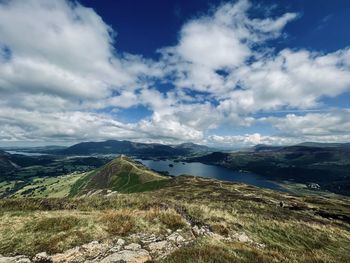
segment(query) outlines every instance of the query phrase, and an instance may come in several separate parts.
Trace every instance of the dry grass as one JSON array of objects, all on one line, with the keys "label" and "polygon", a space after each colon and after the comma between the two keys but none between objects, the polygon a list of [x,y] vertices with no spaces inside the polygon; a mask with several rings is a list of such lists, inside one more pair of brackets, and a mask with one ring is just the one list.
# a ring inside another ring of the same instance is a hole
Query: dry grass
[{"label": "dry grass", "polygon": [[187,224],[183,217],[177,213],[174,209],[169,209],[163,210],[156,208],[147,212],[146,217],[150,222],[154,224],[158,224],[160,223],[164,225],[168,228],[172,230],[177,230],[175,229],[183,228],[187,226]]},{"label": "dry grass", "polygon": [[[173,229],[182,228],[186,231],[190,227],[184,218],[191,218],[195,223],[208,225],[215,232],[224,236],[228,236],[237,232],[244,232],[256,242],[264,244],[265,248],[258,249],[252,245],[234,242],[225,243],[209,238],[201,239],[187,247],[180,249],[163,262],[315,262],[350,262],[350,225],[343,221],[324,218],[316,214],[315,210],[324,210],[330,213],[341,213],[345,216],[350,214],[349,199],[297,197],[237,184],[218,183],[214,181],[180,177],[175,179],[173,185],[153,192],[130,194],[120,194],[112,198],[98,197],[79,199],[16,199],[0,200],[0,254],[32,254],[44,251],[51,253],[64,250],[79,244],[95,240],[105,240],[134,233],[144,232],[158,234],[165,233],[168,228]],[[279,207],[279,201],[289,204],[298,204],[302,210],[294,210]],[[178,213],[180,207],[184,213]]]},{"label": "dry grass", "polygon": [[136,220],[134,215],[129,211],[125,210],[120,210],[122,211],[109,211],[103,214],[101,218],[101,223],[106,225],[106,229],[109,234],[112,235],[117,235],[124,236],[128,234],[130,234],[136,230]]},{"label": "dry grass", "polygon": [[94,238],[104,238],[103,233],[100,232],[98,226],[94,221],[94,216],[73,212],[61,211],[63,212],[21,213],[7,213],[2,216],[0,230],[0,250],[2,254],[22,254],[33,255],[41,251],[46,251],[49,253],[57,253],[80,244],[84,244]]}]

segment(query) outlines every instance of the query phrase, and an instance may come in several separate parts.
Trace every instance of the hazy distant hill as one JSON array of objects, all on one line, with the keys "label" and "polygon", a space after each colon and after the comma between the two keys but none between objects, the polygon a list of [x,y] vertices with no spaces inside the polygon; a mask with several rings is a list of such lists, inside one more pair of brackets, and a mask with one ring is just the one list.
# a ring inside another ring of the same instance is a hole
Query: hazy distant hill
[{"label": "hazy distant hill", "polygon": [[274,146],[262,144],[259,144],[253,147],[252,148],[251,150],[255,152],[272,151],[292,151],[297,150],[312,151],[312,150],[316,151],[321,150],[324,148],[328,148],[344,150],[345,149],[350,149],[350,143],[328,143],[308,142],[304,142],[299,144],[288,146]]},{"label": "hazy distant hill", "polygon": [[18,168],[18,165],[12,161],[11,162],[10,155],[5,152],[1,150],[0,151],[0,176],[6,173],[8,173],[14,171]]},{"label": "hazy distant hill", "polygon": [[159,156],[181,156],[190,154],[198,152],[208,152],[209,148],[205,146],[193,144],[191,143],[176,145],[151,144],[126,141],[109,140],[101,142],[85,142],[77,144],[57,152],[61,154],[72,155],[106,154],[126,154],[135,155],[152,156],[150,157]]},{"label": "hazy distant hill", "polygon": [[350,143],[327,143],[309,142],[305,142],[303,143],[297,144],[297,146],[313,147],[317,147],[326,148],[324,147],[331,148],[346,148],[350,149]]},{"label": "hazy distant hill", "polygon": [[200,145],[192,143],[182,143],[184,144],[174,145],[172,146],[173,148],[187,150],[189,152],[208,152],[212,150],[212,149],[207,146],[203,145]]}]

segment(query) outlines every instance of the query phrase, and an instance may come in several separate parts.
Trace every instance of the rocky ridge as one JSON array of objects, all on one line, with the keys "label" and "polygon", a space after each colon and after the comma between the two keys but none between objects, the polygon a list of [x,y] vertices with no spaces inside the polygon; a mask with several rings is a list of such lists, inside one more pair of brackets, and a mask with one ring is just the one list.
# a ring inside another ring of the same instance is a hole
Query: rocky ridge
[{"label": "rocky ridge", "polygon": [[219,241],[228,242],[234,242],[248,243],[262,249],[265,245],[254,242],[246,233],[242,232],[226,237],[213,232],[206,226],[199,226],[195,225],[188,232],[181,229],[175,231],[167,230],[167,234],[163,235],[159,235],[144,233],[133,234],[123,239],[119,238],[105,242],[94,241],[68,250],[62,253],[49,255],[45,252],[39,253],[32,258],[22,255],[11,257],[5,257],[0,255],[0,263],[61,263],[65,262],[72,263],[111,263],[116,262],[137,263],[141,263],[164,258],[178,249],[191,243],[197,238],[204,236],[210,237]]}]

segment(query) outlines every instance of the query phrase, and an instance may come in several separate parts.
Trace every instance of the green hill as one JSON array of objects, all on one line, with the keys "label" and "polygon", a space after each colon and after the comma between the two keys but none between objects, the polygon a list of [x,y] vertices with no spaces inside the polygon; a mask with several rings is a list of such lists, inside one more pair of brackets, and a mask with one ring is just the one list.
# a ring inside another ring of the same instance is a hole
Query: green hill
[{"label": "green hill", "polygon": [[149,169],[140,163],[121,155],[101,168],[91,172],[77,181],[72,187],[70,194],[72,196],[86,193],[90,191],[102,189],[106,189],[121,192],[139,192],[157,189],[168,182],[169,177],[163,176]]},{"label": "green hill", "polygon": [[[220,181],[212,179],[189,176],[165,177],[136,162],[122,155],[99,169],[85,173],[76,173],[59,177],[36,178],[31,184],[0,200],[0,262],[35,262],[45,261],[30,261],[37,253],[46,251],[50,256],[45,262],[121,262],[127,255],[134,258],[123,262],[188,263],[275,262],[318,262],[322,263],[350,262],[350,234],[349,230],[350,218],[349,197],[332,194],[322,195],[305,192],[301,195],[294,195],[251,186],[244,184]],[[119,191],[110,195],[108,190]],[[218,159],[222,154],[215,154]]]}]

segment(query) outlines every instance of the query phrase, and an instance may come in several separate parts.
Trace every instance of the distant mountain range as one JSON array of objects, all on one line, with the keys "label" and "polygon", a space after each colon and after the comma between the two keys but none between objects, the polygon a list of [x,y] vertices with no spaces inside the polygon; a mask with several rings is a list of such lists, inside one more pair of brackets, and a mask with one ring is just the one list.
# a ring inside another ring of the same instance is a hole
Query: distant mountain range
[{"label": "distant mountain range", "polygon": [[328,143],[308,142],[304,142],[299,144],[288,146],[274,146],[262,144],[255,145],[255,146],[249,149],[249,151],[257,152],[270,151],[279,151],[298,150],[296,149],[303,150],[312,151],[312,149],[317,150],[323,149],[325,148],[329,149],[350,150],[350,143]]},{"label": "distant mountain range", "polygon": [[181,156],[185,156],[190,154],[210,152],[210,148],[206,146],[191,143],[187,143],[176,145],[169,145],[150,143],[140,143],[128,141],[108,140],[101,142],[87,142],[79,143],[67,148],[56,151],[56,153],[60,154],[69,155],[80,155],[103,154],[121,154],[138,155],[154,157],[164,157]]}]

